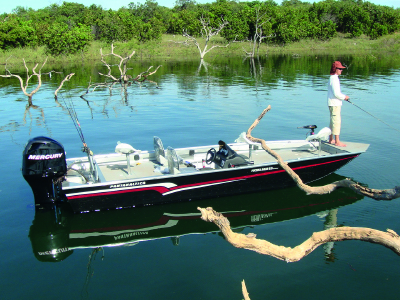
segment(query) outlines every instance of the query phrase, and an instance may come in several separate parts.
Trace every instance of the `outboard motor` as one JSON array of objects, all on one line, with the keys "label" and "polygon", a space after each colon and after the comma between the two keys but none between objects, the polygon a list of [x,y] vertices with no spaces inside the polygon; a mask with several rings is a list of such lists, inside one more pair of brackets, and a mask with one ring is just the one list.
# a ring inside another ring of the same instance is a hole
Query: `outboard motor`
[{"label": "outboard motor", "polygon": [[60,185],[61,183],[59,179],[67,173],[67,169],[65,153],[63,146],[55,140],[47,137],[36,137],[30,140],[29,140],[23,152],[22,174],[24,178],[28,183],[30,185],[34,195],[36,207],[54,203],[60,195]]}]

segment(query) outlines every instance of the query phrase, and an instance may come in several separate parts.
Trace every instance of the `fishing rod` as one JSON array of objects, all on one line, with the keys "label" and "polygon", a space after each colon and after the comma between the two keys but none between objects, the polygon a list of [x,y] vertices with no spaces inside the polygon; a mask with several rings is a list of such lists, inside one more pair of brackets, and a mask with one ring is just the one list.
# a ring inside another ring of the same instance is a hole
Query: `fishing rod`
[{"label": "fishing rod", "polygon": [[378,118],[362,108],[352,102],[348,99],[349,100],[345,100],[348,102],[361,110],[378,120],[386,125],[399,132],[400,132],[400,130],[399,130],[395,128]]},{"label": "fishing rod", "polygon": [[94,181],[97,181],[97,174],[93,159],[93,153],[87,145],[85,141],[85,139],[83,133],[78,117],[75,107],[72,101],[70,95],[68,98],[68,104],[65,98],[61,95],[61,96],[64,101],[65,106],[71,118],[80,138],[83,144],[83,146],[82,151],[86,153],[87,153],[90,169],[90,173],[93,175]]}]

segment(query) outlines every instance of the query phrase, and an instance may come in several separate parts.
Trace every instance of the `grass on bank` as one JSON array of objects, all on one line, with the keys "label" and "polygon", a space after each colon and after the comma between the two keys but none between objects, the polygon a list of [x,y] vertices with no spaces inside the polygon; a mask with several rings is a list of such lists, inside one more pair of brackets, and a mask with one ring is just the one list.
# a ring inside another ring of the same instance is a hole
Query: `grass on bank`
[{"label": "grass on bank", "polygon": [[[365,36],[357,38],[349,38],[343,35],[340,35],[328,41],[312,40],[304,40],[284,45],[268,44],[261,44],[259,51],[260,56],[279,54],[300,55],[320,55],[324,54],[329,55],[358,54],[372,53],[375,54],[400,54],[400,32],[394,34],[385,36],[375,40],[371,40]],[[199,51],[195,45],[186,46],[179,42],[185,41],[183,36],[163,35],[161,41],[152,41],[145,43],[140,43],[135,40],[122,43],[121,42],[115,43],[115,52],[123,56],[127,56],[135,49],[135,53],[133,59],[142,61],[161,60],[175,60],[173,61],[200,59]],[[53,65],[54,64],[87,63],[100,62],[100,49],[103,48],[103,54],[110,53],[111,49],[111,45],[105,42],[93,41],[85,52],[73,55],[47,56],[45,52],[45,47],[29,48],[19,48],[6,51],[0,49],[0,64],[3,65],[7,62],[9,64],[23,66],[22,58],[28,63],[39,63],[38,69],[47,57],[47,64]],[[203,59],[211,61],[220,57],[245,57],[245,51],[250,52],[252,47],[250,43],[246,42],[234,42],[226,48],[216,48],[212,50]],[[209,48],[214,44],[223,45],[227,43],[221,38],[215,38],[210,41]],[[198,38],[199,44],[204,45],[204,41]]]}]

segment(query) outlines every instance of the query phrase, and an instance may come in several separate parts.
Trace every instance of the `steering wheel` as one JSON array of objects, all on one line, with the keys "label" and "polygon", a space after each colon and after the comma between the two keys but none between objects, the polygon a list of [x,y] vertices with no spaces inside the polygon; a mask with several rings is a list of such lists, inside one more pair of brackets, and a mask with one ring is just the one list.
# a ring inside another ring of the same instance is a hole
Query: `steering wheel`
[{"label": "steering wheel", "polygon": [[206,164],[211,164],[216,156],[216,150],[214,148],[210,148],[212,149],[208,150],[206,157]]}]

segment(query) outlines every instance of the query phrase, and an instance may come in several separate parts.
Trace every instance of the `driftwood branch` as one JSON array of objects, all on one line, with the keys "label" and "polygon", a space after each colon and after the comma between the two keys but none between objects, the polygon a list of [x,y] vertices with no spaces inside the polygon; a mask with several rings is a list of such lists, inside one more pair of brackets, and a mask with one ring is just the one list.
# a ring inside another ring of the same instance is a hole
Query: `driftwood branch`
[{"label": "driftwood branch", "polygon": [[369,228],[351,227],[337,227],[318,232],[314,232],[311,237],[299,245],[293,248],[275,245],[265,240],[257,239],[255,234],[250,233],[246,235],[240,233],[236,233],[231,230],[229,220],[221,214],[215,211],[211,208],[203,208],[197,207],[201,214],[201,219],[208,222],[212,222],[218,226],[225,237],[225,239],[235,247],[250,250],[264,255],[268,255],[287,262],[294,262],[298,261],[309,254],[319,246],[325,243],[346,240],[359,240],[382,245],[390,249],[400,256],[400,238],[397,233],[389,229],[385,232]]},{"label": "driftwood branch", "polygon": [[[271,256],[284,261],[291,262],[298,261],[310,253],[319,246],[325,243],[346,240],[358,240],[365,241],[382,245],[392,250],[400,256],[400,238],[398,234],[389,228],[386,232],[368,228],[352,227],[339,227],[331,228],[318,232],[314,232],[310,238],[294,248],[275,245],[265,240],[257,239],[255,234],[250,233],[246,235],[233,232],[230,227],[230,223],[226,217],[210,208],[202,208],[198,207],[204,221],[212,222],[218,226],[228,242],[238,248],[242,248],[254,251],[258,253]],[[391,190],[379,190],[363,187],[347,179],[339,181],[320,187],[311,187],[304,184],[300,178],[277,153],[270,149],[264,140],[257,138],[251,137],[251,131],[257,126],[259,122],[272,107],[268,106],[253,123],[248,130],[246,136],[250,140],[257,143],[261,143],[262,147],[277,160],[280,166],[290,175],[300,188],[310,194],[324,194],[332,191],[339,187],[347,187],[362,195],[366,195],[372,198],[380,200],[386,200],[398,198],[400,187],[397,187]]]},{"label": "driftwood branch", "polygon": [[381,190],[364,187],[354,182],[349,179],[340,180],[324,186],[314,187],[309,186],[303,183],[301,179],[276,152],[269,148],[264,140],[259,138],[255,138],[251,136],[252,130],[257,126],[260,121],[264,116],[271,108],[271,106],[268,106],[253,123],[248,130],[246,134],[246,137],[253,142],[261,144],[262,148],[275,158],[280,166],[289,174],[296,183],[298,187],[304,191],[308,194],[326,194],[332,192],[337,189],[343,187],[349,188],[357,193],[362,195],[367,196],[376,200],[391,200],[400,197],[400,186],[396,186],[395,188],[391,189]]},{"label": "driftwood branch", "polygon": [[245,286],[245,282],[243,279],[242,284],[242,292],[244,299],[245,300],[250,300],[249,293],[247,291],[246,284]]}]

